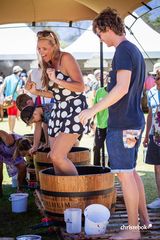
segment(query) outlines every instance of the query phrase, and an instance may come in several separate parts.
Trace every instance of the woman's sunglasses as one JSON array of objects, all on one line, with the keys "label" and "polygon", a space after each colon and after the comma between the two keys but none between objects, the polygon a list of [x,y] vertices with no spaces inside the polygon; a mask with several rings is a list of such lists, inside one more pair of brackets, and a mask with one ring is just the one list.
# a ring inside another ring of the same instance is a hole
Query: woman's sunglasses
[{"label": "woman's sunglasses", "polygon": [[37,37],[51,37],[55,39],[53,33],[47,30],[43,30],[45,31],[41,31],[37,32]]}]

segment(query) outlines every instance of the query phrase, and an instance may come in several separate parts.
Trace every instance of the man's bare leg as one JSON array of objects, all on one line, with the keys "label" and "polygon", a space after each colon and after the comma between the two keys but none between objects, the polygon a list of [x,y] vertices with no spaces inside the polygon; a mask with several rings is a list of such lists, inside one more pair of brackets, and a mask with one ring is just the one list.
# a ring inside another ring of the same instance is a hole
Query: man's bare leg
[{"label": "man's bare leg", "polygon": [[140,232],[138,226],[138,216],[139,196],[139,192],[136,180],[135,181],[134,171],[131,172],[119,173],[117,175],[121,183],[122,189],[123,194],[127,212],[128,216],[128,227],[130,227],[129,229],[123,230],[114,236],[113,236],[109,239],[122,239],[120,240],[130,239],[135,240],[140,239]]}]

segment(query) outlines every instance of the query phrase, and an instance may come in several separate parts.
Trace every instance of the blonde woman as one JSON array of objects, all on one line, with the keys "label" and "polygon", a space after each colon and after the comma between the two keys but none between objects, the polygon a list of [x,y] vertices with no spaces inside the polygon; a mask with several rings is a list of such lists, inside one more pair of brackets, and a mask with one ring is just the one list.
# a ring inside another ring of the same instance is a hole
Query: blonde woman
[{"label": "blonde woman", "polygon": [[56,174],[61,175],[77,175],[78,173],[75,167],[71,161],[67,157],[68,153],[77,140],[80,135],[85,132],[88,133],[88,125],[80,123],[78,116],[81,111],[87,107],[86,99],[83,94],[84,88],[84,84],[82,74],[78,65],[76,61],[73,56],[69,53],[63,52],[60,49],[60,44],[58,39],[56,35],[53,31],[45,31],[37,32],[37,49],[41,59],[42,73],[42,84],[43,90],[36,88],[36,84],[32,82],[29,82],[27,87],[32,94],[38,95],[44,97],[48,97],[53,98],[54,96],[55,101],[48,124],[48,131],[51,150],[49,154],[53,162],[54,167]]}]

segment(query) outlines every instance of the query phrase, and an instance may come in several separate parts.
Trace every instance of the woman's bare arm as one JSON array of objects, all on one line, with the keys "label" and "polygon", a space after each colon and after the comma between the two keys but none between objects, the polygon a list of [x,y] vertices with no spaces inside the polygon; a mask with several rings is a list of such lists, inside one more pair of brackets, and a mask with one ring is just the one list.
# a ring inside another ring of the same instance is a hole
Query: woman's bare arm
[{"label": "woman's bare arm", "polygon": [[8,133],[2,130],[0,130],[0,137],[5,144],[8,145],[12,145],[14,143],[14,139],[12,135],[13,134],[8,134]]}]

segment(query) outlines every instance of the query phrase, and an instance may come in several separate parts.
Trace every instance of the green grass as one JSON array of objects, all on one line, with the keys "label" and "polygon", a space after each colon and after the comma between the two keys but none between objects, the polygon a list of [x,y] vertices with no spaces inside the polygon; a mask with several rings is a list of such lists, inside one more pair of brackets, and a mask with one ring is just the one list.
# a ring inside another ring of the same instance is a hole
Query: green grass
[{"label": "green grass", "polygon": [[33,230],[32,227],[40,223],[42,218],[42,217],[40,213],[35,204],[35,200],[33,194],[33,190],[28,190],[24,191],[29,194],[28,203],[28,207],[27,212],[23,213],[13,213],[12,210],[12,202],[9,201],[9,198],[10,194],[15,193],[16,189],[11,187],[11,180],[8,176],[5,168],[4,167],[4,171],[3,192],[3,196],[0,200],[0,237],[12,237],[16,238],[16,236],[28,234],[33,234],[42,235],[44,240],[45,239],[51,239],[55,240],[57,239],[55,233],[52,233],[50,237],[46,235],[50,234],[49,233],[48,228],[40,228],[36,230]]},{"label": "green grass", "polygon": [[[48,236],[49,232],[50,232],[48,228],[40,228],[36,230],[32,230],[32,226],[34,226],[40,223],[41,223],[42,216],[41,215],[35,204],[35,199],[33,195],[33,191],[31,190],[26,190],[29,194],[28,203],[28,209],[26,213],[12,213],[11,204],[9,200],[9,198],[10,194],[15,193],[16,189],[11,187],[11,178],[9,178],[5,168],[4,166],[3,187],[3,191],[4,193],[2,198],[0,198],[0,238],[3,237],[12,237],[12,238],[20,235],[31,234],[37,234],[42,235],[44,240],[46,239],[47,240],[51,239],[53,240],[57,240],[55,233],[51,233],[51,236]],[[15,132],[22,135],[27,134],[29,134],[33,132],[33,128],[32,130],[31,127],[26,126],[21,120],[17,120],[19,121],[16,121]],[[0,123],[0,129],[8,132],[8,125],[7,118],[4,118],[4,121]]]},{"label": "green grass", "polygon": [[157,196],[157,189],[155,181],[155,177],[153,172],[142,171],[138,171],[138,172],[141,176],[142,180],[144,184],[145,191],[147,203],[149,203],[153,201]]}]

